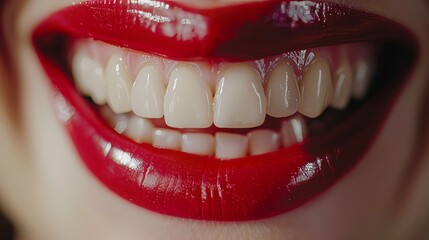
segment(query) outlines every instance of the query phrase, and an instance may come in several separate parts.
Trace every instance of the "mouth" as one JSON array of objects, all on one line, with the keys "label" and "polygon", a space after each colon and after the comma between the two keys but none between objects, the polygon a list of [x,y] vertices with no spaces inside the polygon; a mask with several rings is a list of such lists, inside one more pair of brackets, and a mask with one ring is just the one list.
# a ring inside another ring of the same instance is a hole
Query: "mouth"
[{"label": "mouth", "polygon": [[363,159],[375,140],[391,108],[405,86],[417,52],[415,39],[406,29],[380,16],[338,4],[307,1],[268,1],[242,4],[211,9],[195,9],[172,2],[154,1],[94,1],[80,3],[55,13],[40,24],[33,33],[33,42],[41,63],[53,85],[57,115],[64,124],[83,162],[94,176],[114,193],[138,206],[164,215],[199,220],[224,221],[246,221],[271,217],[294,209],[315,198],[330,188]]}]

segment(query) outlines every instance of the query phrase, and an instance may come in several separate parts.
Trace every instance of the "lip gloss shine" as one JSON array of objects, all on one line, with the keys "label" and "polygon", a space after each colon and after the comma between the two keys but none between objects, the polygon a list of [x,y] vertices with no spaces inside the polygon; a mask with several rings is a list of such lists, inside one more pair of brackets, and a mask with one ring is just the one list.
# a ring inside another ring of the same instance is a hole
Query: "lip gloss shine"
[{"label": "lip gloss shine", "polygon": [[382,17],[338,4],[307,1],[271,1],[257,2],[212,9],[195,9],[172,2],[154,1],[131,1],[95,0],[81,3],[55,13],[39,25],[34,32],[34,44],[40,60],[58,95],[64,99],[72,113],[64,123],[84,163],[101,182],[115,193],[134,204],[155,212],[171,216],[202,220],[229,221],[243,221],[265,218],[284,213],[307,202],[328,189],[356,164],[370,147],[388,112],[389,108],[400,91],[404,76],[413,61],[400,67],[401,71],[389,79],[392,83],[353,112],[332,131],[307,139],[304,143],[266,154],[227,161],[170,150],[157,149],[147,144],[138,144],[120,136],[107,126],[76,91],[67,73],[56,63],[52,48],[54,42],[61,41],[69,42],[77,38],[93,38],[115,45],[180,60],[231,61],[246,61],[294,50],[359,41],[394,40],[410,48],[409,59],[414,55],[413,38],[406,30]]}]

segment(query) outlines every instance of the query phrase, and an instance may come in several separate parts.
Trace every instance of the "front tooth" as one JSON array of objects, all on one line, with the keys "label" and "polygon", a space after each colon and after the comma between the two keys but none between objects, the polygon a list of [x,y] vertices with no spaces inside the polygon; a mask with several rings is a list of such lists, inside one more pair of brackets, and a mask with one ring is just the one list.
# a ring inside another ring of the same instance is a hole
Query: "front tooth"
[{"label": "front tooth", "polygon": [[130,117],[127,128],[125,131],[125,135],[129,137],[135,141],[139,143],[152,143],[152,139],[153,135],[154,127],[150,120],[142,118],[139,117],[134,115],[134,116]]},{"label": "front tooth", "polygon": [[281,128],[282,142],[284,147],[287,147],[292,145],[296,143],[302,143],[307,133],[306,126],[304,121],[301,117],[297,117],[292,119],[284,121]]},{"label": "front tooth", "polygon": [[370,81],[373,74],[373,71],[369,62],[370,61],[361,60],[356,63],[355,68],[355,77],[353,87],[353,97],[357,99],[361,99],[365,97],[366,94],[369,87]]},{"label": "front tooth", "polygon": [[333,99],[331,103],[331,106],[337,109],[344,109],[347,105],[350,99],[351,95],[353,80],[353,70],[350,64],[347,60],[343,60],[345,61],[341,65],[336,72],[334,82],[334,95]]},{"label": "front tooth", "polygon": [[164,102],[165,88],[161,74],[160,70],[156,66],[152,65],[146,65],[139,73],[135,80],[134,85],[131,92],[131,103],[133,111],[136,115],[146,118],[161,118],[164,114]]},{"label": "front tooth", "polygon": [[133,83],[125,64],[123,59],[118,53],[114,53],[110,58],[107,65],[105,75],[107,83],[107,100],[108,104],[113,111],[118,114],[128,112],[132,110],[130,102],[130,95]]},{"label": "front tooth", "polygon": [[82,50],[77,50],[73,57],[72,62],[72,69],[77,89],[83,94],[89,96],[91,95],[92,87],[92,83],[95,70],[95,62],[89,55],[86,51]]},{"label": "front tooth", "polygon": [[296,113],[298,109],[299,97],[299,89],[296,76],[292,68],[287,62],[282,62],[275,66],[269,77],[267,84],[265,88],[265,93],[268,101],[267,112],[268,115],[278,118],[291,116]]},{"label": "front tooth", "polygon": [[229,67],[222,75],[218,83],[214,104],[214,122],[217,127],[224,128],[247,128],[256,127],[262,124],[265,119],[267,103],[260,75],[255,69],[250,66],[242,64],[236,64]]},{"label": "front tooth", "polygon": [[212,102],[213,96],[212,90],[207,83],[201,76],[198,70],[193,65],[179,65],[172,71],[166,93],[165,97],[164,108],[165,121],[168,126],[178,128],[206,128],[211,126],[213,122]]},{"label": "front tooth", "polygon": [[307,70],[304,74],[303,78],[300,84],[301,97],[300,102],[299,112],[309,117],[314,118],[319,116],[325,110],[327,106],[330,102],[332,98],[333,87],[332,86],[332,79],[331,75],[330,66],[326,59],[321,58],[316,60],[310,65]]},{"label": "front tooth", "polygon": [[280,138],[279,134],[274,131],[266,129],[261,129],[259,130],[255,130],[249,133],[249,149],[250,155],[257,155],[266,153],[278,150],[280,147]]},{"label": "front tooth", "polygon": [[182,135],[181,146],[182,151],[185,152],[195,154],[203,155],[207,155],[208,156],[213,155],[215,146],[215,141],[213,136],[209,134],[197,133],[187,133]]},{"label": "front tooth", "polygon": [[178,150],[180,149],[181,133],[177,131],[166,129],[155,129],[153,136],[153,146],[165,149]]},{"label": "front tooth", "polygon": [[237,134],[223,133],[216,133],[215,139],[216,149],[216,157],[220,159],[229,159],[245,157],[247,153],[248,145],[248,137],[244,135]]}]

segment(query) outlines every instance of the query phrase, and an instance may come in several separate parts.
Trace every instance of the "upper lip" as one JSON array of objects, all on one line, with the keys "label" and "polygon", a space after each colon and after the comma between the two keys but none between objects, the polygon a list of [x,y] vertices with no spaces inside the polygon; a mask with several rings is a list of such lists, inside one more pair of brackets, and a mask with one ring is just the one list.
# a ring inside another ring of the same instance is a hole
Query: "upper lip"
[{"label": "upper lip", "polygon": [[[397,91],[385,91],[356,111],[333,131],[308,140],[304,145],[298,145],[265,155],[229,161],[224,161],[172,151],[155,149],[145,145],[139,146],[129,140],[119,137],[104,125],[73,88],[64,73],[60,71],[49,57],[49,43],[58,37],[75,38],[93,38],[116,45],[181,60],[249,60],[297,49],[364,40],[395,39],[407,43],[412,43],[412,38],[404,29],[384,18],[337,4],[306,1],[267,1],[213,9],[194,9],[171,2],[151,1],[88,1],[56,13],[41,24],[34,32],[34,42],[42,62],[57,90],[75,110],[66,125],[83,160],[94,174],[108,187],[123,197],[145,208],[169,215],[196,219],[215,220],[252,220],[282,213],[307,201],[330,186],[355,164],[367,149],[386,115],[386,111]],[[366,127],[358,130],[357,125]],[[247,13],[237,15],[237,11]]]},{"label": "upper lip", "polygon": [[[116,45],[177,60],[229,60],[243,61],[253,59],[257,59],[290,51],[350,42],[373,40],[396,36],[397,26],[390,21],[372,14],[361,12],[348,7],[339,8],[337,4],[306,1],[264,1],[228,7],[213,9],[195,9],[179,5],[173,2],[164,2],[155,0],[145,1],[109,1],[85,1],[75,6],[72,11],[65,9],[55,15],[55,20],[46,22],[36,31],[36,35],[41,36],[55,32],[79,38],[92,38]],[[237,12],[246,12],[238,15]]]}]

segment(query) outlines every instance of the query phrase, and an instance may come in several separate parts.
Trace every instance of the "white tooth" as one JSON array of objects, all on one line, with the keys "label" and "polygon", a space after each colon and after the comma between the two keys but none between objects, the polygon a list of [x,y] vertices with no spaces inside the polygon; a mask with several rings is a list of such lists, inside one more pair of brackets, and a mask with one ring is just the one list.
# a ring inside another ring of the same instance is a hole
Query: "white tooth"
[{"label": "white tooth", "polygon": [[107,65],[106,69],[105,76],[107,83],[107,98],[108,104],[113,111],[118,114],[128,112],[132,110],[130,102],[130,95],[133,83],[125,64],[124,60],[118,53],[114,53],[110,58]]},{"label": "white tooth", "polygon": [[247,153],[248,145],[248,137],[244,135],[237,134],[223,133],[216,133],[215,139],[216,149],[216,157],[220,159],[229,159],[245,157]]},{"label": "white tooth", "polygon": [[95,103],[99,105],[103,105],[107,103],[107,82],[104,77],[104,71],[100,64],[96,62],[96,66],[93,78],[91,95],[92,99]]},{"label": "white tooth", "polygon": [[275,151],[279,149],[280,147],[280,142],[281,140],[279,134],[274,131],[266,129],[262,129],[258,130],[255,130],[249,133],[249,149],[250,155],[257,155]]},{"label": "white tooth", "polygon": [[217,127],[224,128],[247,128],[256,127],[262,124],[265,119],[267,102],[259,73],[253,67],[243,64],[233,64],[223,72],[217,86],[217,91],[215,95],[214,108],[214,123]]},{"label": "white tooth", "polygon": [[164,149],[179,150],[180,148],[181,134],[180,132],[168,129],[155,129],[153,136],[153,146]]},{"label": "white tooth", "polygon": [[215,142],[214,138],[213,136],[209,134],[197,133],[187,133],[182,135],[181,148],[183,152],[191,153],[194,154],[205,155],[209,156],[214,154]]},{"label": "white tooth", "polygon": [[152,139],[153,135],[154,127],[150,120],[142,118],[139,117],[134,115],[134,116],[130,117],[127,128],[125,131],[125,135],[129,137],[135,141],[139,143],[152,143]]},{"label": "white tooth", "polygon": [[77,50],[72,60],[72,69],[77,89],[83,94],[87,96],[91,95],[93,88],[93,81],[100,78],[103,80],[99,73],[99,69],[101,68],[100,64],[92,59],[86,51],[82,50]]},{"label": "white tooth", "polygon": [[268,79],[267,85],[265,87],[265,93],[268,101],[267,112],[268,115],[278,118],[290,116],[296,113],[298,109],[299,97],[299,89],[296,76],[292,68],[289,64],[285,62],[281,62],[273,69]]},{"label": "white tooth", "polygon": [[286,147],[290,146],[296,143],[301,143],[303,142],[307,132],[306,127],[304,120],[300,117],[295,117],[295,118],[288,120],[284,121],[282,125],[281,131],[282,137],[283,146]]},{"label": "white tooth", "polygon": [[301,99],[299,110],[300,113],[309,117],[314,118],[320,116],[331,101],[333,93],[332,80],[331,74],[330,65],[326,59],[321,58],[314,61],[308,68],[304,74],[303,78],[300,83]]},{"label": "white tooth", "polygon": [[83,51],[76,51],[76,52],[73,57],[72,62],[72,71],[77,90],[82,94],[89,96],[91,91],[90,86],[91,86],[90,82],[86,79],[85,80],[87,70],[86,67],[88,66],[87,62],[91,61],[88,55]]},{"label": "white tooth", "polygon": [[331,104],[332,107],[338,109],[344,109],[347,105],[351,97],[352,86],[353,82],[353,70],[350,64],[347,60],[343,60],[343,62],[336,72],[334,82],[334,96],[332,101]]},{"label": "white tooth", "polygon": [[128,121],[129,117],[128,116],[124,114],[119,114],[121,115],[114,115],[112,119],[111,120],[112,122],[110,123],[111,125],[117,133],[122,134],[125,132],[128,126]]},{"label": "white tooth", "polygon": [[160,70],[156,66],[148,64],[139,73],[134,83],[131,93],[131,103],[133,111],[136,115],[146,118],[161,118],[164,114],[164,104],[165,88],[161,74]]},{"label": "white tooth", "polygon": [[373,70],[371,67],[370,61],[361,60],[356,63],[355,68],[355,77],[353,85],[353,97],[357,99],[361,99],[364,98],[368,90],[371,78],[373,75]]},{"label": "white tooth", "polygon": [[172,71],[166,93],[164,104],[164,111],[165,121],[168,126],[178,128],[206,128],[211,126],[213,122],[212,104],[213,98],[212,90],[207,83],[201,76],[195,66],[189,65],[179,65]]}]

